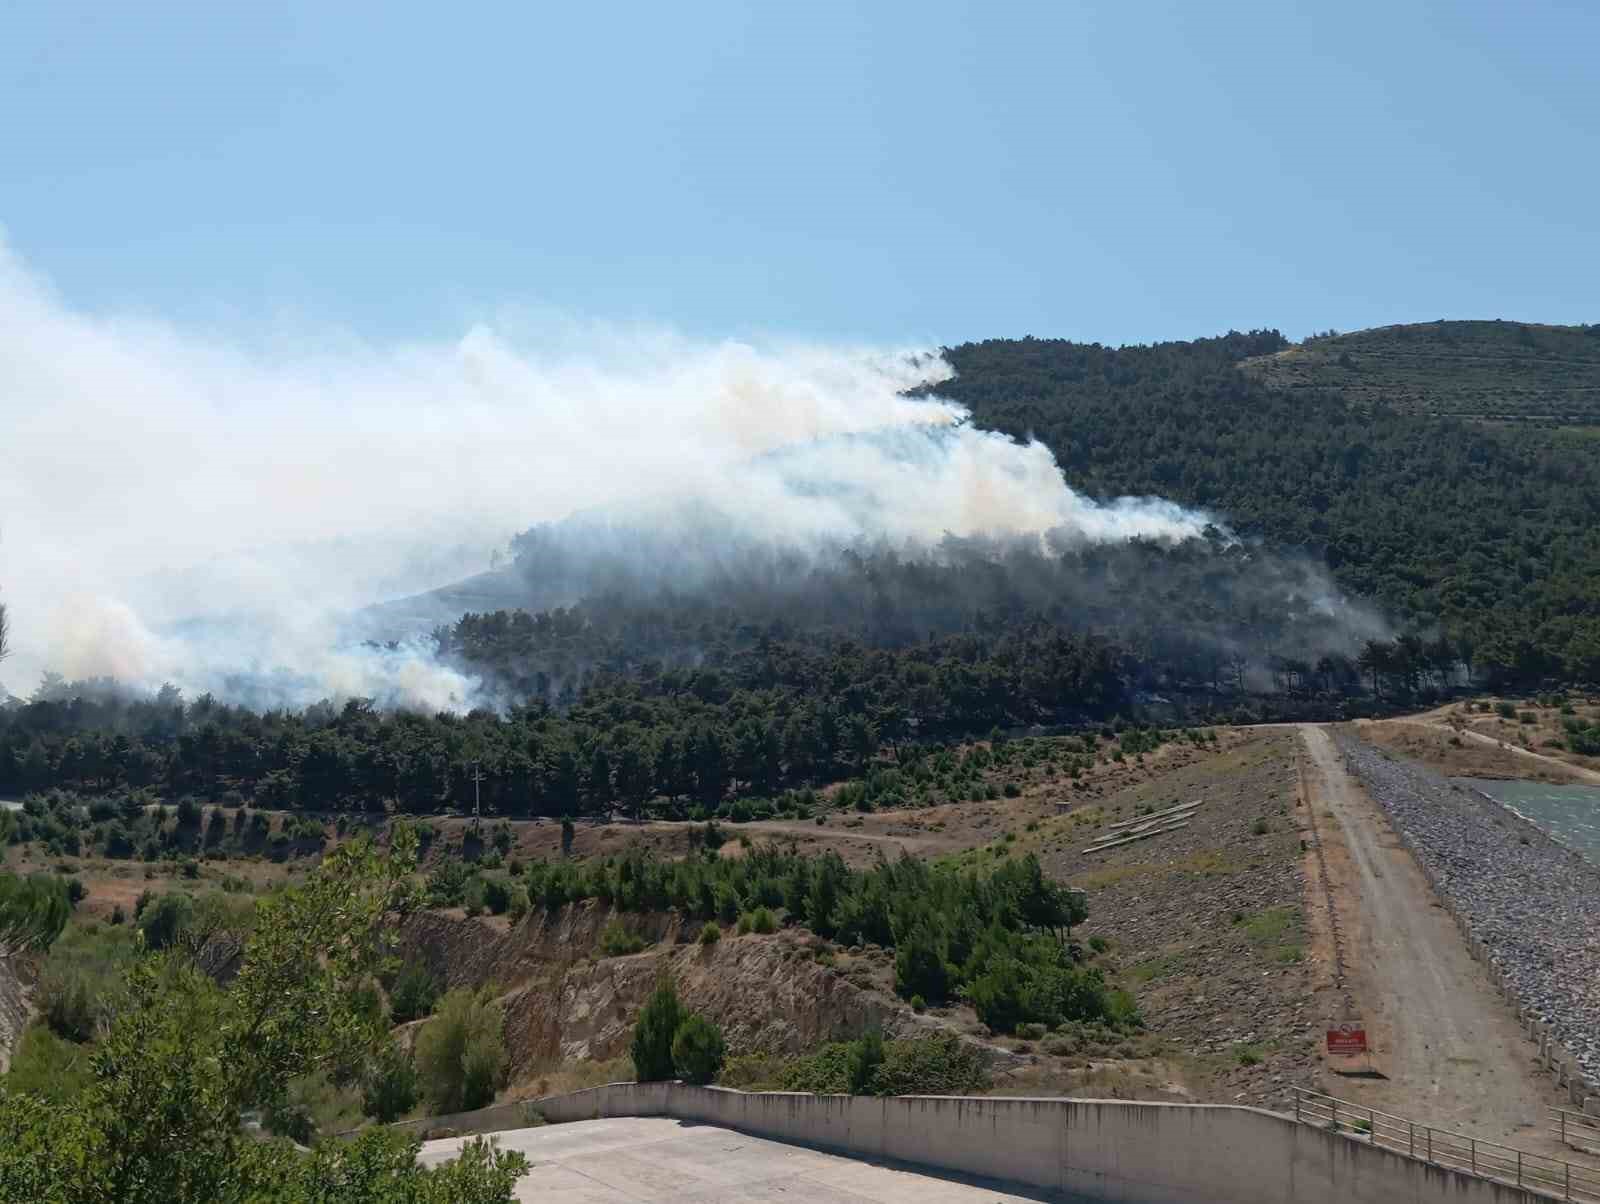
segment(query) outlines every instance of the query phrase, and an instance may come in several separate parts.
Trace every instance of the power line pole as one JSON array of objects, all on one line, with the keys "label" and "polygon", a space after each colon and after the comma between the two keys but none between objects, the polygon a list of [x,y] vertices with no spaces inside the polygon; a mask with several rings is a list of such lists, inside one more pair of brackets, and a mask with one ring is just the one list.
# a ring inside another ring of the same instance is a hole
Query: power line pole
[{"label": "power line pole", "polygon": [[473,834],[476,839],[480,833],[481,805],[480,786],[483,776],[479,762],[475,760],[472,764],[473,768],[472,779],[474,786],[474,813]]}]

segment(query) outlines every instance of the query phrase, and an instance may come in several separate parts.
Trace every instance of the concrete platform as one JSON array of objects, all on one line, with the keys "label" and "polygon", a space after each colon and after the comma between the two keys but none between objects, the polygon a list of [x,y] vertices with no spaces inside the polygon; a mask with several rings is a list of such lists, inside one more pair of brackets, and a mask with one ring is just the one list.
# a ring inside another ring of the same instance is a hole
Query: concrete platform
[{"label": "concrete platform", "polygon": [[[518,1181],[516,1199],[554,1204],[608,1204],[643,1201],[685,1201],[728,1202],[778,1200],[789,1204],[914,1201],[918,1204],[991,1204],[1044,1199],[1041,1195],[1020,1195],[975,1183],[954,1180],[787,1145],[720,1128],[658,1117],[601,1119],[495,1133],[501,1147],[525,1153],[533,1167]],[[419,1158],[428,1166],[451,1158],[470,1137],[426,1141]]]}]

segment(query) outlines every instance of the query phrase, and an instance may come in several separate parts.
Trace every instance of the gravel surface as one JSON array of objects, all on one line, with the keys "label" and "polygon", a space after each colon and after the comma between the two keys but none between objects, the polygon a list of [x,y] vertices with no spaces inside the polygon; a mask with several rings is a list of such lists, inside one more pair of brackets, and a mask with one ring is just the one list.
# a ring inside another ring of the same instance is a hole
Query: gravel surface
[{"label": "gravel surface", "polygon": [[[1187,828],[1085,857],[1081,850],[1090,840],[1080,837],[1063,850],[1040,854],[1051,875],[1089,889],[1090,914],[1079,939],[1100,935],[1111,939],[1150,1031],[1211,1069],[1210,1079],[1192,1084],[1201,1100],[1293,1110],[1293,1087],[1319,1088],[1319,1048],[1327,1018],[1312,991],[1304,947],[1302,858],[1294,804],[1297,787],[1293,729],[1257,731],[1249,742],[1228,753],[1102,800],[1112,821],[1194,799],[1205,800]],[[1273,914],[1284,917],[1283,930],[1263,939],[1253,939],[1251,923]]]},{"label": "gravel surface", "polygon": [[1591,1082],[1600,1082],[1600,869],[1500,805],[1455,785],[1420,765],[1395,761],[1346,731],[1334,732],[1347,766],[1404,836],[1448,903],[1460,914],[1512,983],[1517,996],[1551,1029]]}]

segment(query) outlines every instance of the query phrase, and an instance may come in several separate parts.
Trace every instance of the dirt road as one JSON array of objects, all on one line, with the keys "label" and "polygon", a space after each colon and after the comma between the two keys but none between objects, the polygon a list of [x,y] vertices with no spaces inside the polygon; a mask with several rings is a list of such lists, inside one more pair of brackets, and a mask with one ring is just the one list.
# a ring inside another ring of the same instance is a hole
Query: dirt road
[{"label": "dirt road", "polygon": [[1325,728],[1301,725],[1308,801],[1321,839],[1349,970],[1349,992],[1373,1042],[1375,1066],[1387,1079],[1363,1079],[1325,1073],[1328,1092],[1415,1120],[1540,1152],[1556,1153],[1558,1147],[1541,1133],[1547,1106],[1558,1101],[1547,1076],[1536,1073],[1533,1047],[1479,965],[1472,959],[1455,924],[1435,900],[1429,885],[1380,810],[1350,776]]}]

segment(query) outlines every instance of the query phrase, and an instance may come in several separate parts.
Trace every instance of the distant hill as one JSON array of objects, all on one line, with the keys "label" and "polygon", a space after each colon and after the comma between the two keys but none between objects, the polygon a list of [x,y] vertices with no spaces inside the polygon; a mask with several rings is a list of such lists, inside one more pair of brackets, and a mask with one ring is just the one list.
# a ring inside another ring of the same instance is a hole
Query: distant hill
[{"label": "distant hill", "polygon": [[1497,321],[1448,321],[1394,326],[1310,338],[1301,344],[1247,361],[1243,368],[1272,388],[1290,390],[1334,390],[1357,406],[1383,403],[1415,412],[1472,419],[1587,426],[1600,425],[1600,326],[1553,326]]},{"label": "distant hill", "polygon": [[[1346,390],[1327,373],[1312,387],[1317,370],[1307,365],[1299,384],[1279,383],[1298,351],[1274,331],[1120,349],[1051,339],[989,340],[944,350],[957,375],[936,391],[968,406],[977,424],[1050,445],[1071,485],[1098,497],[1153,494],[1219,512],[1241,533],[1325,561],[1345,589],[1376,600],[1403,622],[1422,630],[1439,629],[1471,646],[1476,666],[1506,680],[1600,679],[1600,443],[1591,432],[1451,417],[1477,404],[1480,414],[1509,409],[1510,401],[1491,405],[1493,372],[1513,382],[1525,415],[1552,404],[1535,401],[1553,380],[1600,380],[1600,339],[1581,328],[1520,327],[1509,323],[1442,323],[1340,336],[1322,343],[1432,349],[1430,360],[1370,355],[1389,372],[1410,361],[1410,387],[1392,390],[1375,383],[1376,367]],[[1520,346],[1517,357],[1489,355],[1486,347]]]}]

